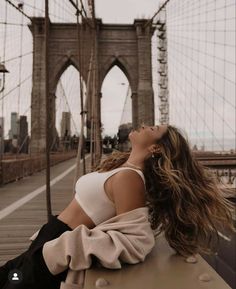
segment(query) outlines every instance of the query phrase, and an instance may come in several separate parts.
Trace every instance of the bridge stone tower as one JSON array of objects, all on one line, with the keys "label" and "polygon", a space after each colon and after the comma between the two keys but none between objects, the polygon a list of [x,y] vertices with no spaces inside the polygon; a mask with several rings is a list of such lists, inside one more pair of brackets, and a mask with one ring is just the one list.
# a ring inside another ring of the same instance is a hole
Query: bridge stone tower
[{"label": "bridge stone tower", "polygon": [[[154,30],[151,24],[144,27],[148,20],[144,19],[134,20],[134,24],[103,24],[101,19],[97,19],[97,29],[98,43],[97,47],[98,63],[98,83],[96,84],[97,112],[101,121],[100,97],[102,97],[101,88],[104,79],[111,68],[116,65],[124,72],[130,84],[132,95],[132,118],[133,126],[136,127],[143,122],[148,125],[154,125],[154,96],[152,84],[151,45],[151,40]],[[57,84],[62,74],[69,65],[73,65],[80,73],[85,82],[87,81],[90,57],[90,48],[92,44],[92,31],[89,25],[85,23],[80,24],[83,32],[80,40],[81,51],[78,51],[78,37],[76,24],[72,23],[50,23],[49,36],[50,34],[49,47],[49,70],[50,112],[50,120],[52,135],[51,143],[56,133],[55,124],[55,106],[56,90]],[[33,18],[32,22],[29,26],[33,36],[33,78],[31,102],[31,152],[36,153],[45,151],[45,75],[45,56],[44,49],[45,45],[44,22],[44,18]],[[91,112],[88,105],[88,121],[91,116]]]}]

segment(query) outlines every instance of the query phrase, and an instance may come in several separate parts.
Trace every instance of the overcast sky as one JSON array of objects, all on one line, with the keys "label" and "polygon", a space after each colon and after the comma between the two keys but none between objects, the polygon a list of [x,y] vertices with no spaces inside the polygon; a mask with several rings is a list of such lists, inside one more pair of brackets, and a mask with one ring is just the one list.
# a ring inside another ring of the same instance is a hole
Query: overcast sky
[{"label": "overcast sky", "polygon": [[[224,147],[235,147],[235,0],[222,1],[202,0],[198,1],[190,0],[171,0],[167,6],[168,63],[170,116],[170,123],[183,128],[191,139],[197,138],[199,147],[206,139],[207,145],[213,145],[215,150]],[[30,120],[30,103],[32,63],[32,38],[27,26],[23,27],[23,35],[22,54],[29,54],[21,59],[17,58],[6,63],[7,68],[11,72],[7,76],[4,103],[0,102],[0,115],[2,115],[2,106],[5,119],[5,136],[7,136],[10,123],[10,111],[17,111],[21,114],[26,114]],[[124,74],[115,66],[105,78],[102,88],[102,120],[104,128],[104,134],[115,134],[121,121],[124,104],[128,89],[128,81]],[[151,17],[158,8],[158,0],[96,0],[96,16],[103,19],[103,23],[132,23],[135,18]],[[69,67],[60,78],[68,99],[62,96],[62,88],[58,84],[57,97],[57,127],[59,131],[61,111],[71,110],[73,116],[72,125],[72,132],[78,131],[80,126],[78,86],[78,73],[73,67]],[[20,26],[7,24],[7,40],[4,48],[4,29],[5,1],[0,1],[0,55],[1,59],[11,59],[20,54],[21,33]],[[61,21],[74,19],[74,11],[68,1],[50,1],[51,5],[50,9],[51,13],[60,17]],[[157,61],[156,37],[153,37],[153,73],[155,97],[155,123],[159,122],[158,102]],[[43,16],[43,1],[37,1],[25,0],[25,12],[33,16],[33,6],[39,8],[34,12],[34,16]],[[8,22],[28,24],[28,20],[20,15],[16,10],[8,5],[7,13]],[[130,103],[128,103],[125,115],[126,121],[131,120]],[[14,89],[19,82],[25,80],[19,89]],[[21,74],[19,70],[19,64],[22,59]],[[20,1],[12,0],[15,4]],[[57,21],[51,16],[52,21]]]}]

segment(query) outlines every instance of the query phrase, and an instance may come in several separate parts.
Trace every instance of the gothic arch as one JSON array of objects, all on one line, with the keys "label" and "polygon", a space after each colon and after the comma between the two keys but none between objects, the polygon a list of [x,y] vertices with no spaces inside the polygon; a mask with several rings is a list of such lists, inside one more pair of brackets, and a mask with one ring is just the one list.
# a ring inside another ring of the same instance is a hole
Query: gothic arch
[{"label": "gothic arch", "polygon": [[136,90],[135,88],[134,81],[132,74],[130,72],[131,70],[127,62],[123,57],[119,57],[111,56],[102,67],[102,70],[100,71],[100,75],[99,92],[101,89],[102,85],[105,78],[109,72],[114,66],[118,66],[128,79],[131,89],[132,92]]},{"label": "gothic arch", "polygon": [[[96,107],[96,113],[99,122],[101,117],[100,106],[101,90],[101,86],[105,77],[112,67],[117,65],[127,77],[132,91],[132,119],[134,128],[143,121],[147,124],[154,124],[154,101],[152,84],[151,53],[151,38],[154,31],[151,27],[152,23],[147,19],[136,19],[133,24],[103,24],[101,19],[96,19],[97,29],[97,51],[96,49],[98,76],[94,83]],[[50,31],[49,60],[49,71],[50,79],[49,84],[51,120],[51,126],[55,126],[53,117],[55,114],[55,93],[58,82],[63,72],[72,64],[82,77],[86,81],[89,73],[93,30],[83,22],[83,30],[81,38],[83,44],[78,52],[77,23],[55,23],[51,22],[49,27]],[[46,96],[45,73],[45,49],[44,18],[40,17],[34,17],[29,27],[33,36],[33,79],[31,99],[31,126],[35,128],[31,131],[31,152],[45,151],[45,125],[46,115],[45,104]],[[91,106],[89,105],[87,116],[91,116]],[[88,103],[90,104],[92,100],[88,99]]]},{"label": "gothic arch", "polygon": [[64,56],[55,60],[55,67],[52,73],[53,80],[52,80],[51,84],[50,91],[55,95],[57,85],[59,80],[61,76],[64,72],[70,65],[74,66],[76,70],[80,73],[78,61],[72,56],[68,57],[69,56]]}]

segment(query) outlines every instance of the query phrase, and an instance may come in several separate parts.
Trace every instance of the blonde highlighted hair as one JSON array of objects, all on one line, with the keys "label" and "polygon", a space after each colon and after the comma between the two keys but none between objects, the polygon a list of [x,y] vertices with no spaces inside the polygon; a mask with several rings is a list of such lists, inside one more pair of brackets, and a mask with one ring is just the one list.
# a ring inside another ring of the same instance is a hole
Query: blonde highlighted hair
[{"label": "blonde highlighted hair", "polygon": [[[205,167],[197,160],[192,152],[187,138],[180,129],[172,125],[168,125],[168,129],[161,139],[157,141],[160,150],[153,157],[147,158],[144,162],[144,174],[146,182],[146,195],[149,212],[151,226],[153,230],[158,229],[158,235],[163,231],[170,246],[180,255],[187,256],[198,253],[205,253],[210,254],[217,251],[217,247],[214,248],[215,240],[219,241],[218,231],[221,227],[230,232],[236,232],[233,222],[233,214],[234,208],[233,204],[224,196],[228,191],[227,187],[222,188],[223,184],[217,180],[216,176],[210,169]],[[95,170],[106,171],[119,167],[128,159],[130,152],[121,152],[114,152],[96,167]]]}]

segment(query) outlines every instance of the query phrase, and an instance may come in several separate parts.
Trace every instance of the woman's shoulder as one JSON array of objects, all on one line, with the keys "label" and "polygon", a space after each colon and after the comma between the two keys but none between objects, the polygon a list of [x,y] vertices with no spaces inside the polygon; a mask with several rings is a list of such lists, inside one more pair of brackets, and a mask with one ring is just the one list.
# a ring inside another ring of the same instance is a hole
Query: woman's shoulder
[{"label": "woman's shoulder", "polygon": [[123,169],[118,170],[118,171],[114,176],[114,177],[117,181],[129,183],[135,182],[137,184],[143,185],[143,182],[145,185],[145,180],[143,172],[140,170],[138,170],[133,168],[127,167],[119,167]]},{"label": "woman's shoulder", "polygon": [[145,178],[144,174],[142,170],[129,167],[123,166],[119,167],[122,168],[124,168],[124,171],[123,169],[119,171],[122,173],[123,171],[123,175],[128,175],[137,176],[135,177],[141,176],[141,177],[143,180],[145,184]]},{"label": "woman's shoulder", "polygon": [[144,174],[141,170],[133,168],[126,166],[119,166],[119,167],[108,170],[100,169],[96,171],[99,173],[110,173],[114,175],[111,177],[115,178],[128,179],[133,181],[141,179],[144,183],[145,185],[145,178]]},{"label": "woman's shoulder", "polygon": [[146,202],[145,193],[146,192],[145,185],[139,174],[135,170],[128,168],[130,169],[120,170],[115,174],[112,183],[112,194],[116,208],[117,214],[134,209],[140,207],[145,206]]}]

